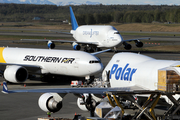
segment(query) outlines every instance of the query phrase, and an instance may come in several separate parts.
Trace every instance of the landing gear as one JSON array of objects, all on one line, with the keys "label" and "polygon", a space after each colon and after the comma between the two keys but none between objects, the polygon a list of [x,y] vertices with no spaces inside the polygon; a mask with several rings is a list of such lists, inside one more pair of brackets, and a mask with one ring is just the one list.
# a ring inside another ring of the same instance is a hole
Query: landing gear
[{"label": "landing gear", "polygon": [[95,51],[94,50],[92,47],[84,47],[84,51],[87,52],[91,53]]},{"label": "landing gear", "polygon": [[102,49],[100,48],[96,48],[96,51],[102,51]]},{"label": "landing gear", "polygon": [[117,53],[117,50],[115,46],[114,49],[114,53]]},{"label": "landing gear", "polygon": [[94,112],[96,105],[96,101],[92,99],[92,97],[90,93],[89,96],[86,101],[86,106],[90,112],[90,116],[93,117],[94,117]]},{"label": "landing gear", "polygon": [[86,76],[85,75],[85,80],[84,84],[87,85],[91,84],[94,80],[94,76],[88,76],[90,75]]},{"label": "landing gear", "polygon": [[87,52],[91,53],[97,51],[101,51],[102,49],[95,47],[85,46],[84,49],[85,52]]}]

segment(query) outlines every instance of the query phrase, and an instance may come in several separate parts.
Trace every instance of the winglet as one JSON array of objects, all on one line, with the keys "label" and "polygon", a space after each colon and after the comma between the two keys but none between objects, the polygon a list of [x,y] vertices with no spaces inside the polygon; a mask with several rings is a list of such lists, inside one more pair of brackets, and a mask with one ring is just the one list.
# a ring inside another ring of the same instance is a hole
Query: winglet
[{"label": "winglet", "polygon": [[2,92],[6,94],[8,94],[9,93],[7,85],[7,84],[4,80],[3,85],[3,91]]},{"label": "winglet", "polygon": [[69,7],[70,9],[71,22],[72,26],[72,30],[76,30],[78,28],[78,24],[74,15],[73,11],[71,7]]}]

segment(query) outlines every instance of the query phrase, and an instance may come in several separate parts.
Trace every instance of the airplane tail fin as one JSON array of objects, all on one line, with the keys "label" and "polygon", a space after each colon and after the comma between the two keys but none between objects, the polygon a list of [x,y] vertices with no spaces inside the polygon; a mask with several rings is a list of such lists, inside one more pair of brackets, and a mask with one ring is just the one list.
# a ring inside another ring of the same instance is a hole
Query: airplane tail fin
[{"label": "airplane tail fin", "polygon": [[75,16],[71,7],[69,7],[70,9],[71,22],[72,26],[72,30],[76,30],[78,28],[78,24],[76,20]]},{"label": "airplane tail fin", "polygon": [[6,94],[8,94],[9,93],[7,85],[7,84],[4,80],[3,85],[3,91],[2,92]]}]

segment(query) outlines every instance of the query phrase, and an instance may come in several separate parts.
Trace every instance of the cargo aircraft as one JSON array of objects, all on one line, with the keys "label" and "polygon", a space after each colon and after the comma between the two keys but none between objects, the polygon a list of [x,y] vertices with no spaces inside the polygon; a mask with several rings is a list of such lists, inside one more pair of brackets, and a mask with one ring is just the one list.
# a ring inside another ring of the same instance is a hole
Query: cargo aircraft
[{"label": "cargo aircraft", "polygon": [[[98,50],[101,48],[112,48],[114,47],[116,51],[116,47],[123,45],[124,45],[124,48],[128,50],[131,49],[131,45],[126,42],[134,41],[137,47],[142,47],[143,45],[143,43],[139,40],[148,39],[148,40],[151,38],[141,38],[125,40],[123,38],[116,28],[112,26],[108,25],[86,25],[78,26],[75,16],[71,7],[69,7],[70,9],[70,13],[71,19],[72,29],[70,32],[65,34],[71,34],[76,41],[61,40],[57,40],[39,39],[22,39],[20,40],[37,41],[46,41],[48,46],[48,48],[52,49],[55,48],[55,43],[53,42],[67,43],[71,43],[73,47],[74,50],[80,50],[81,48],[80,44],[84,46],[84,51],[89,52],[93,52]],[[64,31],[63,33],[65,33]]]},{"label": "cargo aircraft", "polygon": [[[39,97],[39,106],[43,111],[48,112],[56,112],[60,110],[62,106],[62,102],[63,100],[64,94],[70,93],[74,93],[78,98],[77,103],[80,109],[84,110],[88,110],[93,111],[99,101],[103,99],[104,96],[107,96],[111,105],[114,106],[112,98],[116,103],[122,110],[122,114],[124,114],[124,110],[121,104],[122,102],[120,98],[130,101],[139,109],[139,113],[138,111],[135,119],[136,119],[143,114],[151,120],[156,119],[155,114],[153,110],[159,100],[172,105],[166,113],[166,114],[170,113],[175,114],[179,110],[180,106],[178,101],[179,97],[180,69],[180,61],[166,60],[157,60],[153,58],[139,54],[133,53],[116,53],[112,58],[107,65],[102,74],[102,80],[106,83],[103,87],[99,88],[68,88],[44,89],[8,90],[6,83],[4,83],[3,88],[3,93],[10,93],[33,92],[45,93]],[[142,105],[138,101],[142,98],[146,98],[148,97],[147,101]],[[149,113],[147,112],[147,108],[149,109]],[[172,110],[171,112],[168,111]]]},{"label": "cargo aircraft", "polygon": [[61,75],[71,76],[82,77],[86,77],[88,80],[93,75],[103,70],[103,66],[100,60],[95,56],[94,55],[107,51],[109,50],[106,50],[90,54],[82,51],[62,50],[37,49],[29,48],[20,48],[4,47],[0,47],[0,69],[3,73],[3,76],[7,81],[15,83],[23,82],[28,79],[28,74],[37,74],[44,75],[48,74]]}]

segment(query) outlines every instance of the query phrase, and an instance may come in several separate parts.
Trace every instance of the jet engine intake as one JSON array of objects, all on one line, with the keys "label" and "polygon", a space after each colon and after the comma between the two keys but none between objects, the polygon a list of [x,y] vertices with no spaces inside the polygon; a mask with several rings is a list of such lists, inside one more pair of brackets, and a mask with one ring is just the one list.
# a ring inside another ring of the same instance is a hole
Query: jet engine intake
[{"label": "jet engine intake", "polygon": [[13,65],[11,66],[7,66],[4,72],[4,77],[7,81],[15,83],[19,83],[20,81],[20,83],[25,81],[28,77],[28,73],[26,69],[24,67],[20,66]]},{"label": "jet engine intake", "polygon": [[143,47],[143,43],[141,41],[137,40],[135,42],[137,47]]},{"label": "jet engine intake", "polygon": [[41,109],[42,110],[46,112],[54,112],[52,113],[57,112],[62,108],[62,97],[58,95],[60,94],[55,93],[45,93],[41,95],[38,101],[38,104]]},{"label": "jet engine intake", "polygon": [[48,41],[47,45],[49,49],[54,49],[55,47],[55,46],[54,42],[50,41]]},{"label": "jet engine intake", "polygon": [[82,110],[85,111],[89,111],[93,109],[95,109],[95,107],[100,103],[98,102],[102,99],[100,98],[98,98],[92,94],[91,95],[87,94],[83,94],[84,97],[78,97],[77,102],[78,107]]},{"label": "jet engine intake", "polygon": [[127,50],[129,50],[133,47],[131,45],[125,42],[123,42],[124,48]]},{"label": "jet engine intake", "polygon": [[81,46],[75,42],[72,44],[74,50],[80,50],[81,48]]}]

